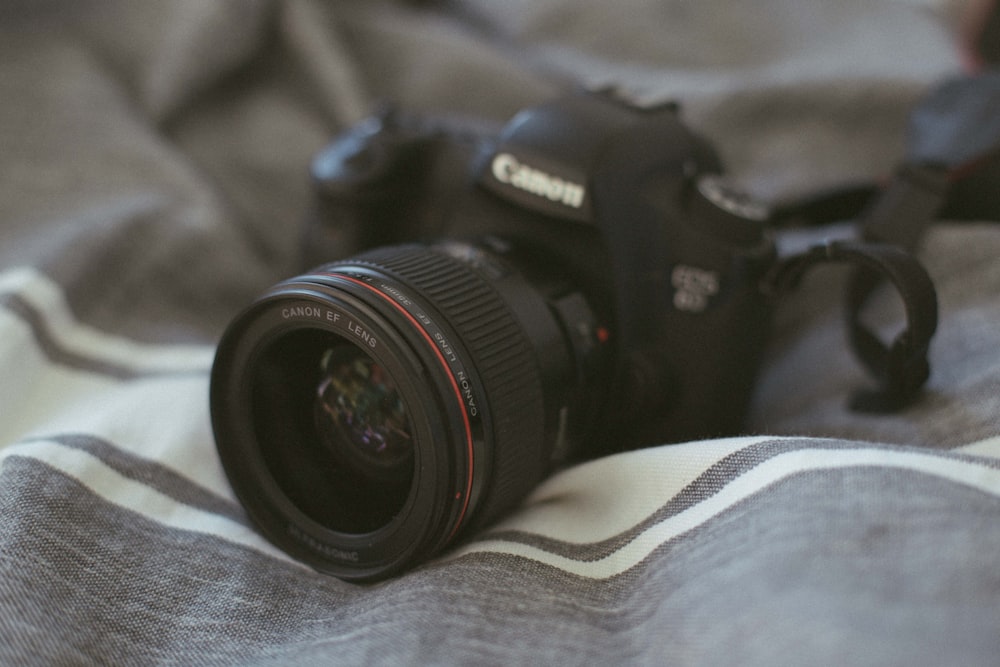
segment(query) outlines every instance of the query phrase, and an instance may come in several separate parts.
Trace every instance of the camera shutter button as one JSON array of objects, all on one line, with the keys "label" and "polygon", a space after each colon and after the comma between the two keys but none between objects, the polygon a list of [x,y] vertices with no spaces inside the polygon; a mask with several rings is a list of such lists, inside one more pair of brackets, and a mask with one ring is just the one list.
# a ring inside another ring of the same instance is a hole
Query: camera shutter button
[{"label": "camera shutter button", "polygon": [[689,213],[692,223],[704,227],[710,234],[728,242],[741,245],[759,242],[764,233],[765,226],[771,215],[770,208],[730,185],[719,174],[706,174],[698,177],[689,206]]},{"label": "camera shutter button", "polygon": [[398,131],[385,120],[369,119],[350,133],[328,145],[315,156],[311,168],[312,176],[323,192],[330,195],[349,196],[361,195],[367,190],[379,190],[391,185],[407,165],[409,158],[415,154],[423,144],[421,137]]}]

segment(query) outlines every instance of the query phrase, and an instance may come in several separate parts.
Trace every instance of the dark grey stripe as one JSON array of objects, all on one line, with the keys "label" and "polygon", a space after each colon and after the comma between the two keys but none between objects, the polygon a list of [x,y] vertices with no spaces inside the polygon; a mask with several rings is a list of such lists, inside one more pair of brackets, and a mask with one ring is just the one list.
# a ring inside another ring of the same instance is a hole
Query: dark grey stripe
[{"label": "dark grey stripe", "polygon": [[[316,617],[350,617],[350,609],[336,610],[362,590],[212,535],[172,528],[106,501],[76,479],[29,457],[10,457],[0,471],[0,606],[0,665],[114,664],[119,665],[186,664],[246,664],[267,655],[285,641],[309,641]],[[329,605],[328,610],[317,607],[317,599]]]},{"label": "dark grey stripe", "polygon": [[303,570],[219,538],[163,526],[103,500],[72,479],[32,459],[18,459],[0,473],[0,642],[1,664],[202,664],[225,665],[349,664],[804,664],[991,664],[1000,650],[995,554],[1000,546],[1000,500],[934,478],[884,474],[874,470],[837,470],[785,479],[758,497],[729,508],[704,529],[658,548],[641,566],[609,581],[586,580],[506,554],[482,554],[429,566],[375,586],[361,587]]},{"label": "dark grey stripe", "polygon": [[143,377],[170,376],[190,376],[207,374],[208,369],[154,370],[143,370],[87,356],[65,348],[52,333],[51,328],[42,313],[29,303],[16,294],[0,294],[0,305],[24,321],[29,327],[38,346],[48,360],[56,364],[125,380]]},{"label": "dark grey stripe", "polygon": [[767,460],[791,451],[812,450],[879,449],[896,452],[909,452],[968,462],[988,468],[1000,469],[1000,461],[956,452],[870,443],[828,440],[780,439],[754,443],[725,457],[709,468],[647,518],[629,529],[603,541],[585,544],[571,543],[537,534],[514,530],[488,532],[476,536],[472,541],[495,539],[524,544],[567,558],[584,562],[599,560],[622,548],[650,527],[703,501],[717,493],[734,479]]},{"label": "dark grey stripe", "polygon": [[210,491],[155,461],[138,456],[97,437],[85,434],[63,434],[49,437],[27,439],[21,442],[53,441],[72,448],[84,451],[99,459],[106,465],[129,479],[143,484],[181,503],[206,512],[222,516],[243,525],[251,525],[241,506]]}]

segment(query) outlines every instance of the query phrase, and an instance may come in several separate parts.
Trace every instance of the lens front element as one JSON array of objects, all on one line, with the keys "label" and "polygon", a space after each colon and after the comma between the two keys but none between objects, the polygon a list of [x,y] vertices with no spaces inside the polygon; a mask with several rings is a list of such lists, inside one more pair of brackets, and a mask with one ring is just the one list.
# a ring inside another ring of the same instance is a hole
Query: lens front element
[{"label": "lens front element", "polygon": [[404,403],[388,372],[357,347],[337,346],[326,351],[320,360],[321,376],[314,405],[317,431],[335,459],[360,476],[385,482],[405,481],[412,473],[413,443]]},{"label": "lens front element", "polygon": [[261,465],[258,474],[274,481],[276,494],[290,502],[295,511],[325,530],[351,534],[371,533],[389,524],[401,511],[410,495],[413,473],[413,452],[409,445],[409,432],[405,404],[388,372],[363,350],[335,332],[312,327],[291,328],[261,342],[254,361],[247,367],[249,417],[257,447],[247,452]]}]

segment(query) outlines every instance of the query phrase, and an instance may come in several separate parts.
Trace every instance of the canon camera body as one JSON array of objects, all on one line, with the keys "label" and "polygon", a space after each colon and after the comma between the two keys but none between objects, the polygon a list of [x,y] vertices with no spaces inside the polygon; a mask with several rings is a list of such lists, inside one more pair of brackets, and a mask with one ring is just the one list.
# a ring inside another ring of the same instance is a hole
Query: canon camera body
[{"label": "canon camera body", "polygon": [[776,257],[765,228],[766,211],[724,186],[719,158],[709,144],[683,125],[672,105],[643,110],[605,94],[579,93],[521,112],[497,133],[469,124],[383,112],[351,128],[322,151],[313,163],[319,206],[304,235],[309,272],[273,287],[234,320],[221,341],[212,376],[212,416],[219,452],[234,489],[261,530],[285,551],[323,571],[354,580],[379,579],[436,554],[470,526],[484,526],[518,503],[555,465],[625,449],[736,433],[741,426],[765,340],[769,309],[759,284]]}]

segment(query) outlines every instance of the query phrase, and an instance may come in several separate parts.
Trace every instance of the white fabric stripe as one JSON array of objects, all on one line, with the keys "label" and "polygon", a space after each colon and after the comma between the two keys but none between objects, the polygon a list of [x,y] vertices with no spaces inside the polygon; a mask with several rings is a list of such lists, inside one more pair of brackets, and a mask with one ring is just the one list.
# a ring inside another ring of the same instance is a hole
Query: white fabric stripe
[{"label": "white fabric stripe", "polygon": [[113,443],[118,447],[171,468],[200,485],[228,497],[232,495],[223,475],[213,443],[208,414],[208,379],[206,374],[176,375],[154,375],[126,381],[49,362],[35,344],[28,326],[21,319],[0,309],[0,364],[5,370],[4,382],[0,382],[0,452],[8,445],[32,438],[44,438],[52,434],[86,434]]},{"label": "white fabric stripe", "polygon": [[[37,427],[53,420],[55,413],[61,417],[76,404],[92,401],[121,384],[120,380],[99,374],[90,373],[50,363],[38,346],[28,324],[14,314],[0,308],[0,366],[5,372],[0,388],[0,446],[20,439]],[[92,403],[89,410],[93,410],[97,405]]]},{"label": "white fabric stripe", "polygon": [[9,457],[16,456],[31,458],[68,475],[105,500],[139,514],[150,520],[170,528],[215,536],[263,553],[271,557],[295,564],[304,569],[310,569],[284,554],[251,529],[226,517],[202,511],[179,502],[150,487],[122,475],[85,451],[63,445],[53,441],[35,441],[9,446],[0,452],[0,465]]},{"label": "white fabric stripe", "polygon": [[580,464],[565,470],[543,482],[528,498],[521,512],[495,526],[496,530],[511,530],[541,534],[560,541],[578,544],[588,544],[604,541],[631,529],[657,511],[663,504],[665,498],[673,497],[723,458],[754,444],[776,439],[771,437],[738,437],[694,442],[632,451]]},{"label": "white fabric stripe", "polygon": [[[208,419],[208,372],[140,376],[129,381],[50,361],[42,351],[26,320],[0,307],[0,364],[6,372],[0,386],[0,451],[10,444],[51,434],[85,434],[113,443],[118,447],[171,468],[200,485],[228,497],[232,497],[216,455]],[[31,269],[0,272],[0,294],[14,294],[37,308],[59,344],[87,357],[143,369],[208,371],[212,350],[204,346],[145,345],[103,333],[74,322],[58,286]]]},{"label": "white fabric stripe", "polygon": [[[448,560],[472,553],[491,552],[518,555],[538,561],[582,577],[603,579],[622,573],[638,564],[660,545],[693,529],[729,508],[779,481],[792,475],[815,470],[827,470],[858,466],[902,469],[921,473],[967,486],[1000,497],[1000,471],[975,464],[922,453],[889,451],[881,449],[855,449],[841,450],[817,448],[794,451],[775,456],[734,479],[713,496],[652,526],[620,549],[598,561],[582,562],[554,554],[532,546],[500,540],[474,542],[448,555]],[[642,475],[645,471],[639,467],[634,474]],[[669,450],[663,449],[664,456],[670,457]],[[661,496],[661,504],[667,499]]]},{"label": "white fabric stripe", "polygon": [[44,316],[49,334],[62,350],[91,359],[124,367],[140,373],[204,371],[210,368],[214,351],[210,345],[158,345],[142,343],[105,333],[76,321],[66,301],[61,287],[50,279],[32,268],[13,268],[0,275],[0,293],[17,296]]},{"label": "white fabric stripe", "polygon": [[959,453],[982,456],[1000,459],[1000,436],[995,437],[969,444],[952,450]]}]

